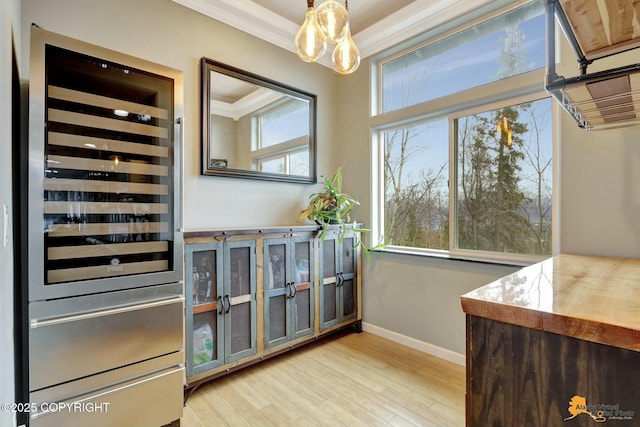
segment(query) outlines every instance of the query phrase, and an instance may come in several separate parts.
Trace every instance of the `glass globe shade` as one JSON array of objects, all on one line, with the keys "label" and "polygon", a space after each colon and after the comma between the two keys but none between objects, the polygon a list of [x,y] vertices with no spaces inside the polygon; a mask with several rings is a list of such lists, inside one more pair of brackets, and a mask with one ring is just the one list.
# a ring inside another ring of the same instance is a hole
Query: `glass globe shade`
[{"label": "glass globe shade", "polygon": [[318,22],[325,35],[328,43],[337,43],[345,37],[347,33],[348,23],[349,17],[346,8],[341,4],[333,0],[329,0],[317,7],[316,14]]},{"label": "glass globe shade", "polygon": [[347,35],[336,46],[332,55],[332,60],[336,71],[341,74],[350,74],[357,70],[360,63],[360,53],[351,36],[350,31],[347,31]]},{"label": "glass globe shade", "polygon": [[309,7],[307,11],[304,22],[296,34],[295,41],[296,51],[298,55],[303,61],[310,62],[314,62],[323,55],[326,49],[326,38],[324,35],[322,30],[318,24],[315,12],[313,7]]}]

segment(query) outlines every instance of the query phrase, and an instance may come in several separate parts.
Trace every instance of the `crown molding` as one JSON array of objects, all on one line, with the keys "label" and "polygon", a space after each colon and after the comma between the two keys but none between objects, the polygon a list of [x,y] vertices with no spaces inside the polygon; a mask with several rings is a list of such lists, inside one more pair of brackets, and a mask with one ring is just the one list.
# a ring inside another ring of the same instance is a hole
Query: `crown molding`
[{"label": "crown molding", "polygon": [[418,35],[426,31],[472,11],[491,2],[491,0],[467,0],[463,2],[442,0],[417,0],[410,4],[366,28],[353,36],[354,41],[360,50],[361,58],[372,56],[384,50]]},{"label": "crown molding", "polygon": [[174,2],[194,10],[214,19],[260,38],[287,50],[293,51],[293,40],[290,35],[296,33],[298,26],[294,23],[271,11],[250,1],[226,0],[172,0]]},{"label": "crown molding", "polygon": [[[463,2],[444,0],[415,0],[414,2],[397,11],[371,26],[352,36],[360,51],[362,59],[367,58],[436,26],[474,10],[491,2],[491,0],[468,0]],[[291,21],[249,0],[171,0],[179,4],[287,50],[295,53],[294,39],[300,24]],[[332,69],[329,45],[326,54],[317,62]]]},{"label": "crown molding", "polygon": [[[240,30],[296,54],[294,43],[295,36],[301,23],[295,23],[249,0],[172,0],[173,2],[194,10],[204,15]],[[330,55],[326,55],[317,62],[332,69]]]},{"label": "crown molding", "polygon": [[266,88],[261,87],[237,101],[232,103],[212,99],[210,106],[211,114],[219,115],[225,117],[230,118],[236,121],[248,114],[252,113],[283,98],[285,94]]}]

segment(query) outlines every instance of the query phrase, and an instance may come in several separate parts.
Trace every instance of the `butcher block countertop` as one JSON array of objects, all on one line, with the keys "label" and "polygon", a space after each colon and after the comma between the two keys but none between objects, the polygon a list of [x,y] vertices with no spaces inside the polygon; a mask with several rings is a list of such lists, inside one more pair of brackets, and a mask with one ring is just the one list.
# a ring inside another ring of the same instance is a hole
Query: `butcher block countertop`
[{"label": "butcher block countertop", "polygon": [[598,343],[640,352],[640,259],[583,256],[562,254],[524,268],[462,296],[461,301],[463,310],[467,314]]}]

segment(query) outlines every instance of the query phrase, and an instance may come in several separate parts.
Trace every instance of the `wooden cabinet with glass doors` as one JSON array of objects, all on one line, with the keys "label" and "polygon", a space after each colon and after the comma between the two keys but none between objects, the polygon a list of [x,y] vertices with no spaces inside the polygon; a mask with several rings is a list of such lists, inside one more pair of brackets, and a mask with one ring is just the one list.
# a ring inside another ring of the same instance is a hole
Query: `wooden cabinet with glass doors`
[{"label": "wooden cabinet with glass doors", "polygon": [[219,242],[190,245],[186,246],[186,266],[188,272],[185,291],[187,312],[186,321],[186,359],[187,377],[191,377],[256,353],[256,283],[255,240],[241,242]]},{"label": "wooden cabinet with glass doors", "polygon": [[197,385],[259,361],[305,344],[330,333],[352,327],[360,331],[361,312],[359,301],[360,280],[357,271],[359,252],[354,248],[355,236],[348,232],[342,241],[337,225],[327,232],[324,241],[320,237],[316,226],[241,229],[209,230],[185,232],[186,358],[187,391],[194,389]]},{"label": "wooden cabinet with glass doors", "polygon": [[294,235],[288,237],[264,240],[264,279],[265,347],[271,348],[303,336],[312,334],[314,330],[314,299],[313,270],[314,238],[312,234],[307,234],[302,236]]}]

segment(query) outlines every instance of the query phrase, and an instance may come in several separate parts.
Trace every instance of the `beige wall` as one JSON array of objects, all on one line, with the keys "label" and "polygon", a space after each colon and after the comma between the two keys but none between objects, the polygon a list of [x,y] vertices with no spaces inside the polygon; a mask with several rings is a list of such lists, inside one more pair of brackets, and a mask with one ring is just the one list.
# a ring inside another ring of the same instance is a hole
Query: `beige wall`
[{"label": "beige wall", "polygon": [[586,133],[575,126],[567,125],[561,131],[562,180],[560,189],[561,193],[561,252],[591,255],[601,255],[640,258],[640,128],[631,128],[626,130]]}]

